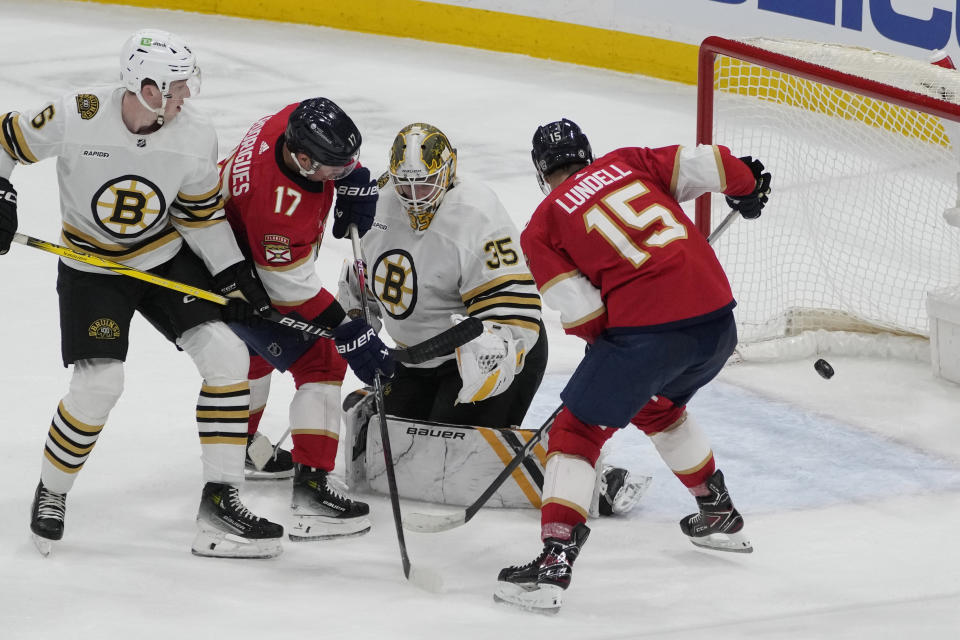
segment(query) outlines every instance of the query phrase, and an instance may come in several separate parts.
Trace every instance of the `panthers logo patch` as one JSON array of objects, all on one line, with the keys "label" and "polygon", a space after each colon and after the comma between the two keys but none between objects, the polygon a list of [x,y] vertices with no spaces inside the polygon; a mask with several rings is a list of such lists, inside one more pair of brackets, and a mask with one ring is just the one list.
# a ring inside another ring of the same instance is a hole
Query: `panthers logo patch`
[{"label": "panthers logo patch", "polygon": [[266,262],[273,264],[283,264],[290,263],[292,259],[291,243],[290,239],[284,236],[275,234],[266,234],[263,241],[264,253]]},{"label": "panthers logo patch", "polygon": [[120,338],[120,329],[116,322],[108,318],[100,318],[92,323],[88,328],[88,336],[100,340],[114,340]]},{"label": "panthers logo patch", "polygon": [[134,175],[126,175],[114,179],[102,186],[93,197],[91,206],[95,222],[106,232],[113,237],[127,239],[139,236],[151,229],[163,219],[167,208],[166,202],[162,192],[157,185],[143,177]]},{"label": "panthers logo patch", "polygon": [[92,94],[80,94],[76,96],[76,100],[78,112],[83,120],[87,120],[91,119],[97,114],[100,105],[98,97]]}]

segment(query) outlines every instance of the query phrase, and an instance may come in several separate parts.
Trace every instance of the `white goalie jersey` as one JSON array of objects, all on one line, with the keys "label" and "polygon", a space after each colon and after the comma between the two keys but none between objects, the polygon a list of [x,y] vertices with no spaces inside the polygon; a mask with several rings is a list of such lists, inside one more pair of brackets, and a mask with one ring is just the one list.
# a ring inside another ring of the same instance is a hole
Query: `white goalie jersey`
[{"label": "white goalie jersey", "polygon": [[[519,246],[519,233],[496,194],[485,184],[460,179],[445,195],[442,205],[427,229],[416,232],[398,199],[385,189],[378,202],[375,222],[361,242],[368,269],[368,278],[389,336],[401,347],[417,344],[450,328],[452,314],[468,315],[496,322],[508,328],[518,343],[518,351],[529,352],[538,339],[541,302],[533,279],[526,265]],[[433,367],[456,356],[451,355],[410,366]]]},{"label": "white goalie jersey", "polygon": [[[62,219],[62,241],[66,246],[144,270],[160,265],[177,254],[185,238],[213,274],[243,259],[224,216],[217,165],[217,141],[214,127],[185,103],[179,115],[154,132],[142,135],[130,132],[122,120],[121,109],[125,89],[109,85],[70,93],[34,111],[0,114],[0,156],[6,155],[0,167],[10,165],[9,159],[24,165],[57,156]],[[71,260],[69,267],[85,270],[97,269]]]}]

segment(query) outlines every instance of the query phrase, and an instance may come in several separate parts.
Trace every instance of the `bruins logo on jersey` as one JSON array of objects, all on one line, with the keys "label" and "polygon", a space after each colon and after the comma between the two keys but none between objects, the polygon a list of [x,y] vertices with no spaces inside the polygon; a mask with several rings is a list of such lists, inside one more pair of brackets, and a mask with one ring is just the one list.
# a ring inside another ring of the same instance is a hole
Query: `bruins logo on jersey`
[{"label": "bruins logo on jersey", "polygon": [[404,319],[413,313],[417,299],[417,276],[412,257],[408,252],[401,250],[393,250],[382,255],[376,260],[372,273],[372,287],[375,294],[388,314],[397,319]]},{"label": "bruins logo on jersey", "polygon": [[98,97],[92,94],[80,94],[76,96],[76,100],[78,112],[83,120],[88,120],[92,118],[97,114],[100,105]]},{"label": "bruins logo on jersey", "polygon": [[100,340],[114,340],[120,338],[120,330],[118,324],[110,318],[100,318],[92,323],[88,328],[88,336]]},{"label": "bruins logo on jersey", "polygon": [[94,196],[91,204],[94,220],[107,233],[116,238],[132,238],[142,235],[160,222],[164,217],[167,207],[163,194],[159,187],[145,178],[134,175],[124,175],[103,185]]}]

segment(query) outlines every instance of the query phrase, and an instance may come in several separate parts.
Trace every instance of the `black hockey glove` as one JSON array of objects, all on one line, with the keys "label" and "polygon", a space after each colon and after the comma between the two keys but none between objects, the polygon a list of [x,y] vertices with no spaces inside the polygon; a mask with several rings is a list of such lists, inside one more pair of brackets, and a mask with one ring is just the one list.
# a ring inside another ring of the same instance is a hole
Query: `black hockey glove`
[{"label": "black hockey glove", "polygon": [[771,176],[769,172],[763,173],[764,166],[759,160],[755,160],[750,156],[738,158],[747,165],[753,173],[756,183],[754,191],[749,194],[738,196],[726,196],[726,202],[730,208],[737,211],[746,219],[754,219],[759,217],[764,206],[767,202],[770,191]]},{"label": "black hockey glove", "polygon": [[230,266],[214,276],[214,285],[217,293],[231,298],[228,305],[223,309],[223,317],[226,322],[238,322],[247,324],[256,319],[256,317],[270,309],[270,298],[256,274],[253,266],[248,261],[241,261]]},{"label": "black hockey glove", "polygon": [[335,328],[333,332],[337,351],[343,357],[360,380],[367,385],[373,384],[375,374],[379,371],[384,377],[388,378],[392,376],[396,365],[388,349],[369,324],[361,318],[357,318]]},{"label": "black hockey glove", "polygon": [[369,168],[361,167],[352,172],[344,178],[336,182],[337,188],[337,196],[334,211],[334,221],[332,231],[335,238],[342,238],[346,236],[349,224],[356,224],[360,238],[371,228],[375,216],[378,193],[377,181],[371,179]]},{"label": "black hockey glove", "polygon": [[7,253],[9,249],[14,235],[18,228],[17,207],[17,193],[8,179],[0,177],[0,255]]}]

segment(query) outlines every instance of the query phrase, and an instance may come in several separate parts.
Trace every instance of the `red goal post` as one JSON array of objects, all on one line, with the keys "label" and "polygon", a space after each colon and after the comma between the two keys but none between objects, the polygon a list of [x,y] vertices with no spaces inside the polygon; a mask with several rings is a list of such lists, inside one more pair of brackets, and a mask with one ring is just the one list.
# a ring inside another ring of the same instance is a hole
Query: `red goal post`
[{"label": "red goal post", "polygon": [[[774,358],[808,355],[812,352],[888,353],[898,339],[910,357],[926,358],[927,321],[924,300],[926,291],[960,283],[960,231],[944,222],[943,210],[957,206],[958,151],[953,142],[960,130],[960,73],[924,62],[865,49],[824,43],[756,38],[741,41],[711,36],[701,44],[699,62],[697,143],[728,145],[735,154],[761,158],[774,177],[772,197],[760,220],[737,222],[717,241],[717,251],[735,290],[741,349]],[[721,195],[707,194],[696,201],[697,227],[707,235],[727,208]]]}]

